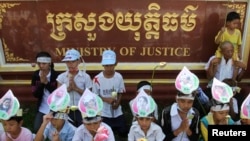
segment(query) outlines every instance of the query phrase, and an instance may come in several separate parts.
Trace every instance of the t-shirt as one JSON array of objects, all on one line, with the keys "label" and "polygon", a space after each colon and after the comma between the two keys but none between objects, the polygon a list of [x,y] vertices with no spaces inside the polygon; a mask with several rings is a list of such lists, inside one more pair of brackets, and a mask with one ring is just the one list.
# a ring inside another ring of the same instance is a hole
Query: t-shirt
[{"label": "t-shirt", "polygon": [[[66,121],[65,122],[65,123],[63,127],[59,133],[59,135],[60,141],[72,141],[72,139],[75,133],[76,127],[74,126],[70,123]],[[50,123],[48,123],[44,131],[43,135],[45,139],[47,138],[51,140],[52,140],[52,136],[53,132],[57,131],[56,130],[52,124]]]},{"label": "t-shirt", "polygon": [[[114,75],[112,78],[108,78],[104,77],[103,72],[101,72],[93,78],[93,85],[92,89],[93,93],[95,93],[103,97],[107,97],[111,98],[112,96],[112,92],[115,91],[120,94],[123,93],[125,93],[125,86],[123,78],[121,74],[117,72],[116,71]],[[123,114],[122,111],[121,106],[114,110],[110,104],[105,102],[102,103],[104,103],[103,105],[102,116],[105,117],[111,118],[115,118]]]},{"label": "t-shirt", "polygon": [[[92,141],[94,137],[92,135],[86,128],[83,124],[79,126],[76,130],[73,138],[72,141]],[[108,139],[104,141],[115,141],[113,132],[110,127],[106,124],[102,122],[100,125],[100,126],[104,126],[108,131]]]},{"label": "t-shirt", "polygon": [[[12,141],[33,141],[33,136],[32,132],[28,129],[24,127],[21,127],[21,132],[17,138],[15,139],[14,140],[8,132],[7,135]],[[1,141],[5,141],[6,139],[6,134],[2,134],[1,137]]]},{"label": "t-shirt", "polygon": [[145,138],[149,141],[163,141],[164,137],[165,139],[165,135],[162,131],[161,127],[153,122],[151,122],[150,127],[148,130],[146,136],[145,134],[141,129],[141,128],[137,121],[133,123],[130,129],[128,136],[128,141],[136,141],[140,139]]},{"label": "t-shirt", "polygon": [[[92,86],[92,81],[89,74],[86,73],[82,71],[79,71],[74,78],[75,83],[77,86],[79,88],[84,90],[85,88],[89,88],[89,90]],[[78,105],[79,99],[80,101],[81,94],[77,93],[79,92],[74,91],[70,91],[69,93],[70,97],[70,106],[74,105]],[[65,72],[64,72],[57,77],[57,81],[62,84],[66,84],[68,88],[69,84],[69,72],[67,71]]]}]

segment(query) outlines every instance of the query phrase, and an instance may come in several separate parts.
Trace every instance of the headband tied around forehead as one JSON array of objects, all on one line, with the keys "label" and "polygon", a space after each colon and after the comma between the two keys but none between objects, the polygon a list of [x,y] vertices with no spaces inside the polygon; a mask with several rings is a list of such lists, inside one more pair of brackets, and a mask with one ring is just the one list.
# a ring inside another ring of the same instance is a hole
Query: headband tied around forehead
[{"label": "headband tied around forehead", "polygon": [[226,104],[224,103],[229,103],[231,98],[233,97],[233,92],[231,87],[225,83],[218,80],[219,79],[214,78],[213,80],[212,89],[211,87],[212,95],[213,99],[221,103]]},{"label": "headband tied around forehead", "polygon": [[38,57],[37,60],[37,62],[42,63],[51,63],[51,57]]},{"label": "headband tied around forehead", "polygon": [[175,97],[178,99],[183,99],[194,100],[195,99],[195,95],[191,94],[185,94],[181,95],[179,94]]},{"label": "headband tied around forehead", "polygon": [[199,80],[197,76],[191,72],[184,66],[181,71],[178,75],[175,82],[175,86],[177,90],[184,94],[188,95],[192,94],[192,92],[196,90],[197,89],[198,89],[199,84]]},{"label": "headband tied around forehead", "polygon": [[145,85],[141,87],[140,86],[139,90],[136,91],[139,92],[142,90],[150,90],[151,92],[152,88],[150,85]]},{"label": "headband tied around forehead", "polygon": [[229,104],[220,104],[216,105],[211,106],[210,110],[211,109],[213,111],[220,111],[229,110],[230,108]]},{"label": "headband tied around forehead", "polygon": [[240,117],[240,118],[245,119],[250,119],[250,94],[248,94],[248,95],[243,102],[241,106]]},{"label": "headband tied around forehead", "polygon": [[153,113],[155,109],[156,105],[155,101],[154,100],[151,96],[147,95],[145,91],[143,90],[142,89],[133,101],[132,104],[132,111],[137,115],[140,117],[147,117],[151,115],[151,113]]}]

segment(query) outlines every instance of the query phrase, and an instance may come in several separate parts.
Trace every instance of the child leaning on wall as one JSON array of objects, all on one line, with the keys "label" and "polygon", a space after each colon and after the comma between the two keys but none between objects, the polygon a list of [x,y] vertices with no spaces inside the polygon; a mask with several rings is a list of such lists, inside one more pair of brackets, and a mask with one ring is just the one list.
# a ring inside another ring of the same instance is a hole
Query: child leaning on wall
[{"label": "child leaning on wall", "polygon": [[229,41],[233,44],[234,48],[233,56],[233,60],[236,61],[240,60],[242,58],[241,53],[241,47],[242,41],[241,36],[241,32],[238,28],[240,23],[240,15],[236,12],[232,11],[227,14],[225,26],[223,26],[219,32],[217,34],[215,38],[215,43],[219,45],[219,46],[216,51],[215,55],[217,58],[221,58],[222,56],[220,45],[225,41]]}]

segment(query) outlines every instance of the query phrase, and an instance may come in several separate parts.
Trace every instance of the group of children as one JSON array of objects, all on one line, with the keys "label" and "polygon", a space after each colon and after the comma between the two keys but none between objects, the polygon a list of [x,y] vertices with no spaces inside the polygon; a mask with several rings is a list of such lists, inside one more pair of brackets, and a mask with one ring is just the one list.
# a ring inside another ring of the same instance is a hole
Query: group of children
[{"label": "group of children", "polygon": [[[249,95],[242,104],[240,111],[234,111],[240,113],[240,120],[236,122],[230,116],[234,117],[234,112],[230,112],[232,108],[233,91],[235,87],[229,85],[214,78],[211,91],[212,95],[210,101],[199,86],[199,80],[197,76],[184,67],[176,78],[175,85],[177,90],[176,101],[162,110],[160,119],[158,115],[158,107],[151,94],[152,90],[151,84],[146,81],[139,82],[137,86],[137,96],[129,102],[129,105],[133,116],[133,120],[130,128],[127,127],[125,118],[122,110],[121,103],[122,96],[126,91],[122,75],[115,70],[117,63],[115,51],[109,50],[104,50],[101,63],[104,69],[92,79],[88,73],[84,70],[80,70],[79,65],[84,62],[79,52],[74,49],[70,49],[66,53],[62,61],[66,64],[68,70],[60,74],[54,70],[54,66],[50,54],[46,52],[42,52],[38,53],[36,59],[39,69],[33,73],[32,80],[32,94],[38,99],[37,110],[34,125],[34,134],[27,128],[22,127],[23,120],[21,115],[13,114],[7,118],[2,118],[7,112],[0,108],[0,116],[4,129],[1,134],[1,141],[32,141],[30,140],[41,141],[47,139],[55,141],[114,141],[116,132],[120,137],[124,137],[131,141],[146,141],[181,140],[186,141],[203,140],[207,141],[207,129],[208,125],[250,124],[250,101]],[[224,41],[230,41],[235,45],[234,58],[236,60],[240,59],[241,32],[235,29],[241,17],[235,12],[230,12],[227,17],[226,22],[226,27],[223,27],[216,37],[215,42],[220,44]],[[220,51],[216,51],[216,58],[221,59]],[[208,107],[202,108],[202,111],[197,109],[209,103]],[[194,101],[199,103],[197,107],[195,106]],[[2,98],[0,104],[4,103]],[[208,114],[204,113],[200,112],[208,112]]]}]

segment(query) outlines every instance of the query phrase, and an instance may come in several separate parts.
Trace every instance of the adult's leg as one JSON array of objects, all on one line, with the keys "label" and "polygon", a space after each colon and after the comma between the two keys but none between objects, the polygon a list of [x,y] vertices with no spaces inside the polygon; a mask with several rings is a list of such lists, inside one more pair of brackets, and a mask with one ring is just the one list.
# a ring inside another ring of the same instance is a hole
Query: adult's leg
[{"label": "adult's leg", "polygon": [[37,112],[34,120],[34,128],[33,126],[34,130],[34,134],[35,132],[36,134],[39,129],[43,121],[43,116],[46,114],[39,112]]}]

